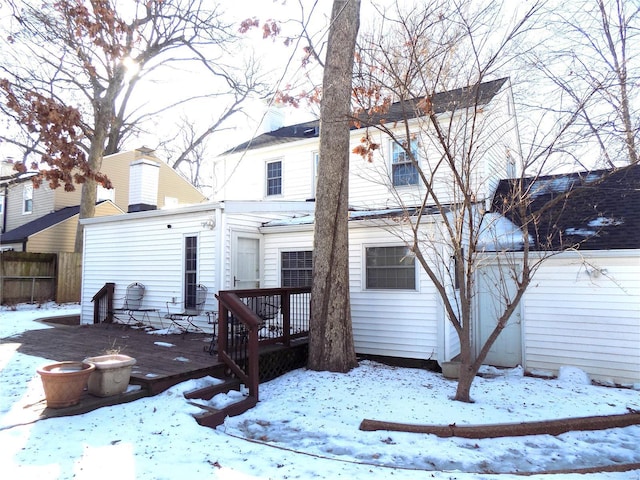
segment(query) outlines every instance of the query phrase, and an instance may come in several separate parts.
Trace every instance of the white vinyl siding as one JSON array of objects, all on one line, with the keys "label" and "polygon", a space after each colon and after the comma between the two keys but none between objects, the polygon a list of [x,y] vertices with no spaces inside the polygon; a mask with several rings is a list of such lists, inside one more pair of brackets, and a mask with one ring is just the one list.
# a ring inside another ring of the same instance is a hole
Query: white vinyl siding
[{"label": "white vinyl siding", "polygon": [[[216,251],[216,236],[213,231],[202,228],[201,224],[212,215],[209,211],[188,214],[151,216],[146,218],[138,218],[134,214],[118,216],[119,221],[108,221],[85,226],[84,258],[91,261],[83,261],[82,311],[82,323],[93,323],[93,304],[90,298],[108,282],[116,282],[115,299],[124,298],[127,284],[139,282],[145,285],[145,294],[142,307],[157,309],[159,315],[149,315],[156,326],[167,326],[168,322],[162,318],[167,311],[166,303],[174,298],[179,302],[183,300],[184,284],[184,236],[197,236],[199,247],[198,270],[198,281],[207,287],[210,292],[205,307],[205,311],[218,309],[213,294],[219,289],[216,280],[215,255]],[[207,331],[211,328],[207,323],[207,317],[203,316],[195,321]]]},{"label": "white vinyl siding", "polygon": [[[364,247],[370,245],[386,245],[397,244],[397,237],[381,228],[351,225],[350,232],[349,260],[351,303],[351,310],[356,352],[364,354],[416,359],[436,359],[438,350],[438,337],[441,320],[439,304],[434,287],[422,270],[418,269],[416,290],[375,290],[367,291],[364,287]],[[269,228],[262,229],[264,236],[264,249],[265,287],[280,286],[280,255],[281,251],[302,250],[311,250],[313,245],[313,231],[310,225],[308,229],[300,229],[288,232],[280,231],[271,233]]]},{"label": "white vinyl siding", "polygon": [[[541,370],[556,373],[561,366],[569,365],[581,368],[596,379],[626,384],[640,382],[640,282],[640,251],[634,256],[597,256],[583,251],[584,258],[550,258],[536,274],[532,285],[527,291],[523,300],[525,362],[527,371]],[[588,275],[586,261],[607,272],[597,278]]]},{"label": "white vinyl siding", "polygon": [[[278,199],[304,201],[315,196],[316,171],[315,154],[318,150],[318,138],[312,138],[235,153],[218,159],[214,167],[217,186],[214,193],[213,200],[263,200],[267,195],[267,175],[265,162],[281,161],[282,172],[281,189]],[[491,194],[499,178],[504,178],[512,168],[507,163],[518,158],[520,149],[515,128],[515,117],[507,114],[508,93],[499,95],[477,115],[476,123],[481,132],[476,134],[472,178],[480,200]],[[371,140],[380,146],[370,161],[356,154],[351,154],[349,172],[349,203],[356,208],[387,208],[396,206],[401,202],[407,205],[416,205],[421,203],[426,190],[421,182],[393,187],[393,144],[388,136],[376,131],[370,131]],[[424,119],[412,119],[409,126],[417,135],[415,144],[420,165],[426,173],[436,169],[433,187],[435,193],[441,203],[456,202],[456,195],[452,188],[452,174],[443,161],[442,150]],[[442,125],[464,132],[464,120],[469,118],[466,110],[453,113],[444,113],[439,115]],[[452,148],[459,156],[469,144],[463,133],[455,132]],[[361,144],[362,130],[354,130],[351,137],[350,150]],[[399,128],[396,134],[403,135]]]}]

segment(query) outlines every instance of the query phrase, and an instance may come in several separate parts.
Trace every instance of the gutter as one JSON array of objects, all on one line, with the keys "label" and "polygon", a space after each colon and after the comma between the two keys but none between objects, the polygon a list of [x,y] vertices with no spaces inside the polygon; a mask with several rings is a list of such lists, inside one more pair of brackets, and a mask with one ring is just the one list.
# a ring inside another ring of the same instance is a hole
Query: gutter
[{"label": "gutter", "polygon": [[2,223],[2,226],[0,232],[0,233],[4,233],[6,230],[7,221],[8,199],[8,184],[5,184],[4,187],[3,213]]}]

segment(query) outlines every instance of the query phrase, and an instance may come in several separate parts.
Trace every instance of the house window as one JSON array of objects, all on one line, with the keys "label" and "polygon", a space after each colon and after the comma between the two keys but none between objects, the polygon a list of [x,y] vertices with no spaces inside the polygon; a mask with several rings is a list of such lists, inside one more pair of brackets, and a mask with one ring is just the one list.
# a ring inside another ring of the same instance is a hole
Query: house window
[{"label": "house window", "polygon": [[310,287],[312,280],[312,251],[291,251],[291,252],[281,252],[281,283],[282,287]]},{"label": "house window", "polygon": [[[392,148],[392,178],[393,186],[417,185],[419,179],[417,166],[412,161],[409,154],[404,147],[393,141]],[[417,140],[411,140],[411,151],[413,156],[417,162],[418,154],[418,144]]]},{"label": "house window", "polygon": [[313,167],[312,188],[312,194],[315,198],[317,190],[318,173],[319,159],[319,152],[313,152],[312,156],[313,160],[312,169]]},{"label": "house window", "polygon": [[99,202],[109,200],[113,202],[115,201],[115,189],[111,188],[112,189],[108,189],[102,186],[103,185],[98,185],[97,188],[96,197],[96,201]]},{"label": "house window", "polygon": [[32,213],[33,209],[33,184],[24,185],[23,194],[23,214],[28,214]]},{"label": "house window", "polygon": [[390,247],[366,247],[366,289],[392,289],[415,290],[416,286],[415,262],[415,258],[405,246],[394,246]]},{"label": "house window", "polygon": [[175,197],[165,196],[164,199],[164,207],[173,208],[177,207],[179,204],[179,199]]},{"label": "house window", "polygon": [[276,161],[272,162],[267,162],[267,196],[278,195],[282,195],[282,161]]},{"label": "house window", "polygon": [[5,197],[5,195],[4,194],[0,194],[0,215],[1,217],[4,211]]},{"label": "house window", "polygon": [[197,236],[187,236],[185,239],[184,287],[184,298],[185,308],[195,308],[197,301]]}]

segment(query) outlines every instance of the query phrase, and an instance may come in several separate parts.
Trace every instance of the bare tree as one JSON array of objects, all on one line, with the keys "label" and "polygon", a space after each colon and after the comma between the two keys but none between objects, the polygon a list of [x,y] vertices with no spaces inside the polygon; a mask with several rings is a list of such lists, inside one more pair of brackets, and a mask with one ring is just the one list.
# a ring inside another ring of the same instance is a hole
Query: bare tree
[{"label": "bare tree", "polygon": [[346,372],[357,365],[352,331],[349,288],[348,247],[348,189],[350,142],[350,104],[355,43],[359,26],[360,0],[334,0],[323,82],[323,92],[321,106],[320,141],[314,236],[309,355],[308,365],[310,369]]},{"label": "bare tree", "polygon": [[[66,173],[60,177],[67,189],[74,189],[74,183],[82,182],[81,218],[93,217],[96,197],[96,175],[100,170],[102,157],[119,151],[126,139],[144,130],[147,121],[179,106],[196,105],[200,108],[218,92],[232,93],[232,99],[225,107],[218,101],[209,104],[219,115],[193,139],[198,145],[241,107],[243,100],[262,87],[255,70],[249,69],[238,75],[234,67],[226,63],[235,39],[231,25],[225,24],[219,7],[200,0],[174,2],[138,0],[127,6],[112,0],[41,2],[11,0],[13,30],[2,47],[5,102],[1,110],[24,128],[22,135],[7,135],[0,138],[23,148],[26,160],[31,153],[38,153],[50,170],[68,172],[79,166],[82,171],[73,177]],[[67,129],[66,140],[79,146],[73,161],[51,146],[51,135],[42,134],[50,123],[44,103],[52,110],[70,107],[78,113],[75,128]],[[171,96],[144,92],[169,76],[182,77],[186,83]],[[79,226],[75,250],[82,249],[81,224]],[[39,100],[38,106],[31,100],[35,94]],[[174,160],[179,164],[186,154]]]},{"label": "bare tree", "polygon": [[[396,9],[393,15],[382,12],[379,30],[362,41],[358,54],[360,83],[355,90],[359,107],[356,120],[369,131],[356,151],[374,163],[385,138],[390,138],[398,155],[398,165],[385,175],[395,201],[405,211],[402,220],[389,220],[386,227],[403,240],[435,288],[447,318],[457,335],[460,348],[460,376],[455,399],[469,403],[472,382],[493,344],[507,324],[528,286],[540,260],[529,255],[529,230],[533,230],[524,187],[513,191],[509,197],[511,208],[522,209],[523,229],[510,232],[508,243],[499,235],[498,218],[483,216],[497,179],[503,175],[516,173],[516,162],[521,163],[517,126],[506,110],[513,107],[508,80],[495,78],[509,57],[508,45],[518,40],[540,9],[537,3],[530,6],[520,19],[508,24],[500,24],[499,4],[479,8],[470,2],[432,2],[407,12]],[[493,327],[478,350],[475,345],[473,304],[477,295],[478,277],[485,262],[498,267],[490,282],[500,308],[494,314]],[[486,251],[500,252],[500,255],[487,255]]]},{"label": "bare tree", "polygon": [[[621,0],[583,0],[575,2],[552,2],[545,10],[544,36],[540,31],[532,44],[537,47],[523,53],[524,69],[537,91],[544,89],[537,110],[544,112],[547,119],[552,118],[557,131],[562,131],[562,153],[587,167],[593,165],[613,167],[637,163],[640,126],[640,50],[637,45],[640,38],[640,4]],[[543,88],[546,81],[551,88]]]}]

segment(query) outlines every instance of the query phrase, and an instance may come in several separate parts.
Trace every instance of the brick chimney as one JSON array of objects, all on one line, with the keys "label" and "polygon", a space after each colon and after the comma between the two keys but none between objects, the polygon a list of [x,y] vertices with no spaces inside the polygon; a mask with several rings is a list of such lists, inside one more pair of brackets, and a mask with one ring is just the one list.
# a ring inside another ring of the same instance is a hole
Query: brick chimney
[{"label": "brick chimney", "polygon": [[129,186],[129,200],[128,213],[144,211],[157,209],[158,186],[160,166],[158,162],[146,158],[142,158],[135,161],[130,164]]}]

